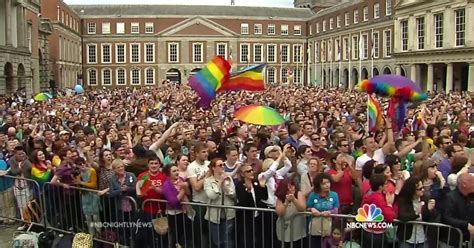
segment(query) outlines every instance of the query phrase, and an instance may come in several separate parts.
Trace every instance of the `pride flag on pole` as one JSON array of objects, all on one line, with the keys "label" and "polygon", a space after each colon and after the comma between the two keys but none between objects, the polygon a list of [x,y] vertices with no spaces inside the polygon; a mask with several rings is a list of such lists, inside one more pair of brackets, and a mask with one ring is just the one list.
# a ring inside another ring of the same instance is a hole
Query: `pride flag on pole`
[{"label": "pride flag on pole", "polygon": [[383,116],[379,102],[374,98],[370,95],[368,95],[367,110],[369,129],[370,132],[376,131],[382,127],[384,122],[383,117]]},{"label": "pride flag on pole", "polygon": [[203,107],[209,106],[212,101],[215,97],[217,91],[230,76],[230,72],[231,66],[223,57],[217,56],[196,74],[189,78],[189,83],[192,89],[195,90],[200,98],[199,105]]},{"label": "pride flag on pole", "polygon": [[266,66],[266,64],[260,64],[245,68],[244,70],[240,71],[235,74],[231,75],[229,79],[224,82],[220,88],[218,88],[218,91],[236,91],[243,90],[256,91],[260,91],[265,89],[264,80],[264,69]]}]

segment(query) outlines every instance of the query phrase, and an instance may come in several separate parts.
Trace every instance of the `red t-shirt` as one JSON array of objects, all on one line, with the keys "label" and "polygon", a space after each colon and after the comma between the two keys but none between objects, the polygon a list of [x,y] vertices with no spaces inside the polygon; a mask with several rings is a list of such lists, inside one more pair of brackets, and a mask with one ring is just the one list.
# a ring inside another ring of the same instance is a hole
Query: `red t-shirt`
[{"label": "red t-shirt", "polygon": [[[344,172],[343,176],[339,182],[333,182],[331,185],[331,190],[336,192],[338,195],[340,203],[340,205],[348,205],[352,203],[352,178],[349,169],[345,169]],[[337,175],[337,171],[331,168],[328,172],[329,175]]]},{"label": "red t-shirt", "polygon": [[[155,175],[152,175],[147,171],[140,174],[137,179],[137,183],[142,180],[145,181],[140,189],[143,202],[148,199],[155,199],[162,200],[163,196],[154,190],[151,186],[153,185],[156,187],[161,187],[167,179],[166,173],[160,172]],[[160,209],[164,211],[166,204],[160,204],[157,202],[150,202],[144,205],[144,211],[148,213],[154,214],[158,213]]]}]

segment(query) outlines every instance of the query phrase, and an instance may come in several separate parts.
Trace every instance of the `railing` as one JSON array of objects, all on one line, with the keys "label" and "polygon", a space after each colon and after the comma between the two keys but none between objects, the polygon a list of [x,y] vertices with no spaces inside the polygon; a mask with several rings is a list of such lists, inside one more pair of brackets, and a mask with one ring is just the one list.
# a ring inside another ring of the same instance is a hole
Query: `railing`
[{"label": "railing", "polygon": [[[133,197],[127,196],[110,197],[106,195],[98,195],[99,191],[70,186],[66,188],[49,183],[45,183],[42,188],[36,181],[19,177],[3,176],[0,181],[0,218],[3,218],[34,225],[66,234],[72,234],[83,232],[91,234],[96,241],[112,245],[117,244],[127,247],[189,247],[197,248],[206,247],[230,248],[234,247],[255,248],[300,248],[325,247],[343,242],[345,247],[395,247],[406,241],[424,243],[429,247],[472,247],[473,241],[463,243],[463,233],[457,228],[438,223],[412,221],[404,223],[395,221],[392,227],[378,234],[364,230],[355,221],[354,216],[333,214],[325,218],[315,218],[310,212],[297,212],[280,217],[270,208],[250,208],[238,206],[211,205],[191,202],[183,202],[179,209],[172,209],[165,200],[145,200],[139,205]],[[16,210],[29,205],[33,201],[37,201],[40,214],[27,218],[23,215],[18,215]],[[419,232],[412,232],[414,227]]]}]

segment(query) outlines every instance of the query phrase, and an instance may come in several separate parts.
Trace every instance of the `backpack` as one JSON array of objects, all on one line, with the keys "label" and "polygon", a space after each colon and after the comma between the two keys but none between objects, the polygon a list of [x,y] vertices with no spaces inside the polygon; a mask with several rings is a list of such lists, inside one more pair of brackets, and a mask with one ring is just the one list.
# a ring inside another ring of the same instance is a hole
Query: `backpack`
[{"label": "backpack", "polygon": [[38,240],[39,234],[37,233],[32,232],[28,232],[26,233],[22,233],[18,235],[15,235],[14,239],[13,240],[13,248],[39,248],[38,244]]},{"label": "backpack", "polygon": [[40,204],[35,200],[34,199],[30,201],[29,201],[26,207],[24,207],[22,211],[23,213],[24,220],[30,223],[40,223],[41,221],[42,216],[41,213],[42,213]]}]

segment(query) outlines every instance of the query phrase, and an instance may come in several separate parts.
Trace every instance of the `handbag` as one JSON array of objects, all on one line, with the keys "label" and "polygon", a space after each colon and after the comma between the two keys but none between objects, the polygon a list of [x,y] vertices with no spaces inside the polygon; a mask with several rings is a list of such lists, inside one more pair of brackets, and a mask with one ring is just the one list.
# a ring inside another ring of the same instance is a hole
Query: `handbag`
[{"label": "handbag", "polygon": [[313,217],[309,225],[309,233],[313,236],[321,236],[323,237],[330,236],[332,228],[332,221],[331,217],[325,217],[319,216],[321,217]]},{"label": "handbag", "polygon": [[163,235],[167,234],[169,227],[168,223],[168,219],[167,217],[160,214],[161,215],[157,218],[152,220],[153,225],[154,229],[159,235]]},{"label": "handbag", "polygon": [[77,233],[74,237],[72,244],[72,248],[92,248],[93,246],[93,242],[92,235],[84,233]]}]

